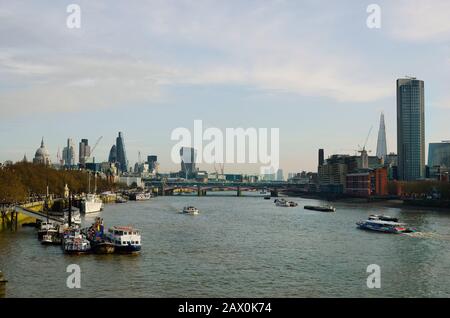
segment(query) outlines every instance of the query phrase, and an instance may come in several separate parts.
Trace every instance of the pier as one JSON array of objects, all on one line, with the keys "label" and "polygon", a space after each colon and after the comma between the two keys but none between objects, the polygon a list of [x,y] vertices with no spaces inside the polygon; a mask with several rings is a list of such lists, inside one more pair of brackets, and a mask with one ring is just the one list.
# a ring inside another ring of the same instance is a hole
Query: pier
[{"label": "pier", "polygon": [[63,223],[61,219],[53,216],[47,215],[43,210],[46,205],[46,201],[36,201],[23,204],[11,205],[6,206],[2,206],[1,211],[1,220],[3,227],[13,230],[17,230],[19,221],[19,214],[21,214],[33,218],[37,220],[44,221],[49,220],[56,223]]}]

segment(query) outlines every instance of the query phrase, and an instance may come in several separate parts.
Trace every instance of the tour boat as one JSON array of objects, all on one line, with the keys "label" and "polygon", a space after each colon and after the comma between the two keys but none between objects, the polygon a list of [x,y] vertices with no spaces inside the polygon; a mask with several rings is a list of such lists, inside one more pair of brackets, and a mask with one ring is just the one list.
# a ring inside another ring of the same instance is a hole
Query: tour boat
[{"label": "tour boat", "polygon": [[51,222],[41,222],[40,225],[38,232],[38,239],[41,240],[42,240],[43,236],[47,234],[49,230],[50,231],[57,231],[55,223]]},{"label": "tour boat", "polygon": [[124,203],[128,202],[128,200],[121,196],[117,196],[116,200],[114,201],[117,203]]},{"label": "tour boat", "polygon": [[358,227],[358,228],[366,230],[379,231],[379,232],[399,234],[404,233],[408,233],[415,232],[415,230],[410,228],[405,227],[404,223],[395,222],[391,221],[385,221],[377,219],[375,220],[369,220],[371,219],[359,222],[356,223]]},{"label": "tour boat", "polygon": [[65,253],[70,254],[82,254],[89,253],[91,250],[91,246],[89,240],[87,240],[85,236],[78,230],[69,230],[69,231],[65,233],[63,241],[63,249]]},{"label": "tour boat", "polygon": [[399,220],[398,218],[385,215],[370,215],[368,219],[371,220],[379,220],[386,221],[399,222]]},{"label": "tour boat", "polygon": [[334,207],[330,206],[304,206],[304,209],[317,211],[324,212],[334,212],[337,210]]},{"label": "tour boat", "polygon": [[88,194],[82,199],[81,204],[81,209],[84,214],[100,212],[103,208],[103,203],[99,196],[95,194]]},{"label": "tour boat", "polygon": [[60,237],[58,236],[58,232],[55,230],[50,230],[46,233],[48,234],[44,234],[41,241],[41,244],[46,245],[61,245],[62,241]]},{"label": "tour boat", "polygon": [[192,206],[187,206],[183,208],[183,213],[187,214],[196,215],[199,213],[199,210],[196,208]]},{"label": "tour boat", "polygon": [[97,217],[92,225],[86,231],[86,237],[89,241],[91,246],[92,251],[97,254],[107,254],[114,253],[115,247],[113,243],[109,241],[105,235],[104,230],[103,219]]},{"label": "tour boat", "polygon": [[276,199],[275,202],[276,206],[281,207],[295,207],[299,205],[297,203],[292,201],[288,201],[284,199]]},{"label": "tour boat", "polygon": [[115,252],[122,253],[133,253],[141,251],[141,238],[140,231],[130,226],[115,226],[108,229],[108,233],[105,236],[109,242],[113,243],[115,248]]},{"label": "tour boat", "polygon": [[136,193],[134,197],[134,200],[137,201],[146,201],[151,199],[151,193],[149,192],[139,192],[141,193]]}]

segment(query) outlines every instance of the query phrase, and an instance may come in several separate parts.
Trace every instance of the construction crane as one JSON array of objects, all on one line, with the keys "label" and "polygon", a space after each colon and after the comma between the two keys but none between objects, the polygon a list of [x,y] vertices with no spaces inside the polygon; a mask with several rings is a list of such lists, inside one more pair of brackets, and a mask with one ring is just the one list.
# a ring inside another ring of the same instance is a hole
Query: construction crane
[{"label": "construction crane", "polygon": [[[358,145],[360,149],[360,150],[357,151],[360,152],[360,153],[367,150],[365,150],[365,149],[367,145],[368,140],[370,136],[371,132],[373,128],[373,125],[372,125],[369,130],[369,132],[367,136],[364,144],[362,148]],[[371,152],[370,150],[366,152]]]},{"label": "construction crane", "polygon": [[[85,162],[89,162],[88,161],[92,156],[96,148],[100,142],[103,138],[103,136],[100,136],[97,140],[95,144],[92,149],[91,148],[90,155],[86,158]],[[94,157],[92,163],[94,163],[95,158]]]}]

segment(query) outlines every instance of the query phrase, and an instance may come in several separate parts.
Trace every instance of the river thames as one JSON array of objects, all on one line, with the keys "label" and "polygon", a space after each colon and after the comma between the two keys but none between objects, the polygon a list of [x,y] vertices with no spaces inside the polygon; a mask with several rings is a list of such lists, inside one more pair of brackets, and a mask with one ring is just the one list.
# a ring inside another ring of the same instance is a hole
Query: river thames
[{"label": "river thames", "polygon": [[[103,212],[82,218],[84,225],[89,226],[96,216],[104,218],[105,226],[120,225],[134,225],[142,231],[142,252],[137,255],[93,255],[71,256],[63,254],[59,246],[41,246],[34,228],[21,228],[16,232],[5,230],[0,232],[0,267],[9,281],[0,293],[7,297],[450,297],[450,213],[375,206],[335,202],[337,213],[324,213],[304,210],[303,205],[324,203],[313,199],[291,198],[300,205],[294,208],[275,207],[273,200],[264,200],[261,196],[247,193],[245,197],[233,197],[231,192],[207,197],[185,196],[158,197],[146,202],[130,202],[126,204],[106,205]],[[369,232],[357,229],[355,223],[373,213],[396,216],[421,232],[411,235],[396,235]],[[68,275],[65,268],[70,264],[78,264],[81,269],[81,289],[70,289],[65,285]],[[367,276],[366,269],[372,263],[381,267],[381,289],[369,289],[366,284]],[[195,205],[201,213],[196,216],[180,214],[184,205]]]}]

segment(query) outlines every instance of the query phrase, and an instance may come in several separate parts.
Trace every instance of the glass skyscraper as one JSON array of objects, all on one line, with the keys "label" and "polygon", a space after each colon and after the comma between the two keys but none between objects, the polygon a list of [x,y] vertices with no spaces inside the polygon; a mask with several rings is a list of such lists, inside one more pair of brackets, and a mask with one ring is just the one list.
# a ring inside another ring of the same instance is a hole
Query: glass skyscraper
[{"label": "glass skyscraper", "polygon": [[399,180],[411,181],[423,178],[425,177],[425,133],[424,98],[424,82],[415,78],[405,78],[397,80],[397,139],[398,161],[398,176]]},{"label": "glass skyscraper", "polygon": [[429,145],[428,160],[428,165],[429,167],[440,166],[444,166],[448,168],[450,168],[450,141],[444,141],[440,143],[430,143]]},{"label": "glass skyscraper", "polygon": [[385,124],[384,115],[385,114],[381,113],[380,118],[380,123],[378,135],[377,144],[377,150],[376,154],[378,158],[383,159],[385,160],[387,155],[387,150],[386,135]]},{"label": "glass skyscraper", "polygon": [[118,168],[123,172],[127,172],[128,170],[128,163],[126,154],[124,141],[122,132],[118,132],[120,133],[116,139],[116,159],[119,166]]}]

